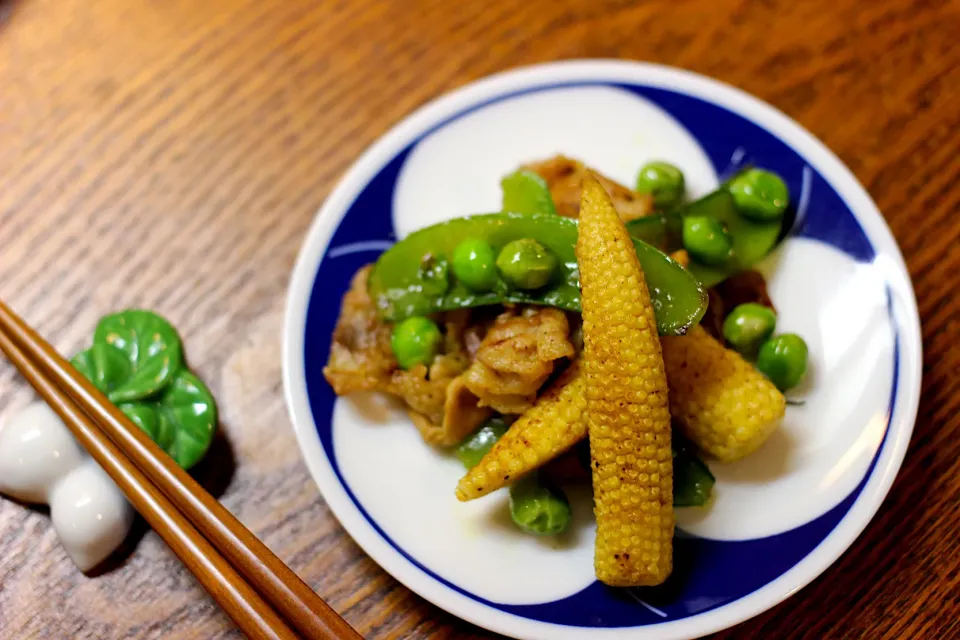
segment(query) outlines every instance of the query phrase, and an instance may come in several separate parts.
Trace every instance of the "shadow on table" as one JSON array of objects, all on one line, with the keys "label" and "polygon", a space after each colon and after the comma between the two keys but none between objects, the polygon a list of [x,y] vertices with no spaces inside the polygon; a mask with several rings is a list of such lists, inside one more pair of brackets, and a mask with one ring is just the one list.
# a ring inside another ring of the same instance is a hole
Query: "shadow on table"
[{"label": "shadow on table", "polygon": [[[225,435],[222,425],[218,425],[217,432],[205,457],[190,471],[193,478],[215,498],[219,499],[225,492],[229,485],[235,472],[236,462],[232,447]],[[96,567],[85,573],[91,578],[110,572],[123,566],[129,559],[144,536],[151,528],[139,513],[135,519],[130,531],[121,547]]]}]

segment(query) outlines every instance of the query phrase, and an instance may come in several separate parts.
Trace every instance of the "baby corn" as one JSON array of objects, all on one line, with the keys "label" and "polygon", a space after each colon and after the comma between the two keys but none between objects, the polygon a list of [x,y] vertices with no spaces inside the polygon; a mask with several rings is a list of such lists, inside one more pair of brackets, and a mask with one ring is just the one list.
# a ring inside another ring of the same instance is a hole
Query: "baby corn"
[{"label": "baby corn", "polygon": [[770,381],[734,351],[725,348],[700,326],[695,326],[686,337],[662,337],[662,353],[669,383],[670,411],[688,438],[704,451],[725,462],[735,461],[756,450],[774,430],[785,413],[785,398]]},{"label": "baby corn", "polygon": [[606,192],[594,176],[584,177],[578,239],[576,247],[582,294],[584,348],[583,363],[586,378],[587,412],[597,529],[595,568],[598,579],[611,586],[660,585],[671,572],[674,520],[672,506],[672,462],[667,387],[656,322],[647,286],[631,241]]},{"label": "baby corn", "polygon": [[523,414],[483,458],[458,483],[456,494],[459,500],[466,501],[483,496],[502,487],[560,455],[586,436],[587,426],[584,416],[586,407],[585,382],[579,361],[574,361],[538,400],[534,406]]}]

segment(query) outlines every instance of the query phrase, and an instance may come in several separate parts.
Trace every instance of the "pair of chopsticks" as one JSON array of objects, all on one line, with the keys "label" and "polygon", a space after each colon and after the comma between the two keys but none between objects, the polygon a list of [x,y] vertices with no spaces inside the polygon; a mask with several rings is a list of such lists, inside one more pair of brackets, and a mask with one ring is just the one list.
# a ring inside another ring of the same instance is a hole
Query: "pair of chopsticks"
[{"label": "pair of chopsticks", "polygon": [[237,625],[249,638],[361,638],[345,621],[241,523],[179,466],[12,310],[0,300],[0,348],[68,427],[76,438],[121,489],[127,498]]}]

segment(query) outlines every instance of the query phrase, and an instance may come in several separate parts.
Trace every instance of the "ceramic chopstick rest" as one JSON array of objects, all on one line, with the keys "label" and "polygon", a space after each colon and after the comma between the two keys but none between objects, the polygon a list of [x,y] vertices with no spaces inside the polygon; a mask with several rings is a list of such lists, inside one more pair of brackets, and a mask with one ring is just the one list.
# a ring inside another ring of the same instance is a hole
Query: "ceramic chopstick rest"
[{"label": "ceramic chopstick rest", "polygon": [[58,416],[43,402],[34,402],[10,417],[0,432],[0,493],[28,503],[49,504],[53,526],[62,545],[76,565],[83,571],[88,571],[103,561],[122,544],[131,527],[135,512],[120,490],[100,467],[80,446]]}]

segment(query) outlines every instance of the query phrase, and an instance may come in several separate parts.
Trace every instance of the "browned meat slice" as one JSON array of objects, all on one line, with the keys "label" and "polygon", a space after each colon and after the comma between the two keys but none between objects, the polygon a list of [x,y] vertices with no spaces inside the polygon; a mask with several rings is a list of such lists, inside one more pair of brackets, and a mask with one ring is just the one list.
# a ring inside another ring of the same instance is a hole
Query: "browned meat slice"
[{"label": "browned meat slice", "polygon": [[479,407],[477,397],[468,391],[460,377],[469,364],[470,357],[465,348],[466,333],[470,326],[469,311],[449,313],[443,320],[445,331],[445,353],[437,356],[430,367],[419,365],[406,371],[399,368],[390,347],[391,327],[379,320],[374,305],[367,292],[369,266],[361,269],[353,278],[350,289],[344,297],[340,316],[334,332],[329,360],[323,374],[339,396],[358,391],[383,391],[404,399],[416,424],[427,441],[444,446],[456,444],[491,414],[489,409]]},{"label": "browned meat slice", "polygon": [[724,342],[722,327],[725,317],[738,305],[751,302],[763,305],[776,310],[768,294],[765,279],[758,271],[748,270],[733,275],[708,291],[709,295],[709,304],[701,325],[717,340]]},{"label": "browned meat slice", "polygon": [[451,446],[456,445],[493,414],[491,409],[479,406],[478,399],[465,385],[464,376],[457,376],[446,386],[442,420],[438,423],[433,422],[424,415],[412,409],[408,410],[410,417],[421,433],[422,437],[429,443],[440,446]]},{"label": "browned meat slice", "polygon": [[329,359],[323,373],[337,395],[345,395],[358,391],[383,390],[398,367],[390,347],[391,328],[379,320],[373,303],[367,292],[367,280],[372,264],[360,269],[353,277],[350,288],[343,298],[340,316],[334,331]]},{"label": "browned meat slice", "polygon": [[724,302],[715,288],[708,289],[708,307],[700,323],[711,336],[722,343],[724,342],[722,327],[725,317],[724,306]]},{"label": "browned meat slice", "polygon": [[776,310],[768,294],[766,282],[762,274],[754,270],[748,270],[736,274],[728,278],[716,286],[717,292],[722,299],[727,310],[731,310],[740,304],[751,302],[763,305]]},{"label": "browned meat slice", "polygon": [[[547,182],[553,200],[559,214],[566,217],[577,218],[579,213],[582,177],[589,168],[576,160],[559,155],[550,159],[525,165],[521,168],[536,172]],[[637,193],[612,180],[597,173],[601,183],[611,198],[619,215],[625,222],[648,215],[653,211],[652,199],[647,195]]]},{"label": "browned meat slice", "polygon": [[476,352],[475,359],[464,375],[465,384],[479,399],[481,406],[489,406],[502,413],[511,414],[523,413],[533,405],[537,392],[553,372],[558,359],[574,356],[574,347],[570,340],[570,327],[565,313],[555,309],[542,307],[511,308],[500,315],[487,331]]}]

